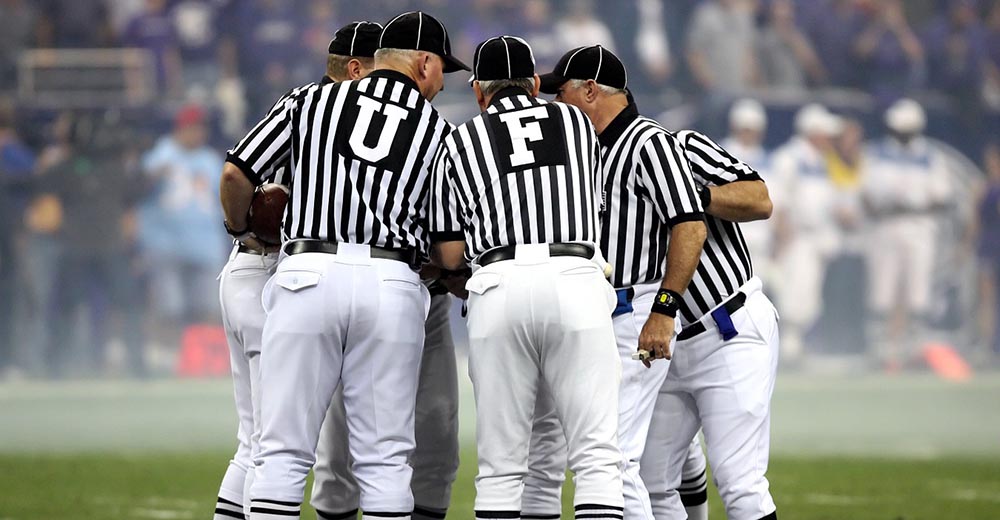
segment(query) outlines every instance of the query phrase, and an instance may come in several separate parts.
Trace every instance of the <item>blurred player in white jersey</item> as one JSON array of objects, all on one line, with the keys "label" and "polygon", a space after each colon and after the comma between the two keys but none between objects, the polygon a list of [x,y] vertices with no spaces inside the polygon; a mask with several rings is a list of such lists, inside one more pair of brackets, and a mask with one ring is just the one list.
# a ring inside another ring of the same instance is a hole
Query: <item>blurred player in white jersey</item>
[{"label": "blurred player in white jersey", "polygon": [[916,101],[905,99],[897,102],[886,111],[885,122],[890,134],[867,150],[862,186],[863,199],[871,224],[868,245],[869,289],[869,305],[876,358],[888,371],[898,369],[900,363],[915,353],[916,342],[925,331],[932,300],[936,235],[942,212],[951,203],[953,196],[950,176],[945,155],[922,135],[926,122],[924,110]]},{"label": "blurred player in white jersey", "polygon": [[839,251],[841,239],[839,220],[842,206],[841,196],[829,175],[827,156],[834,153],[833,140],[842,129],[842,120],[821,105],[811,104],[801,109],[795,117],[796,134],[773,154],[772,173],[776,180],[772,193],[778,192],[776,210],[780,228],[777,264],[783,276],[778,286],[779,305],[784,323],[782,331],[782,362],[795,365],[801,357],[804,336],[814,325],[821,312],[823,283],[828,260]]},{"label": "blurred player in white jersey", "polygon": [[[725,149],[756,170],[768,185],[772,202],[777,210],[780,201],[780,189],[771,171],[771,154],[762,146],[767,127],[767,117],[763,104],[753,99],[745,98],[734,102],[729,113],[729,124],[730,134],[719,144]],[[776,287],[779,282],[775,281],[774,246],[776,219],[770,219],[751,222],[741,223],[741,231],[753,258],[755,273],[763,279],[765,287]]]}]

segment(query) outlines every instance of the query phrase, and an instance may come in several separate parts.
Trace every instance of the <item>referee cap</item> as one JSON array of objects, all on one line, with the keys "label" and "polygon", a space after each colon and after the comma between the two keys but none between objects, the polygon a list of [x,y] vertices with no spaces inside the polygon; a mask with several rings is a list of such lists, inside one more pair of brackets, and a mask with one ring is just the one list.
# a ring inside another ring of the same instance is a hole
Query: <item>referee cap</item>
[{"label": "referee cap", "polygon": [[336,32],[334,37],[330,42],[328,49],[329,54],[354,57],[373,57],[375,52],[379,47],[379,40],[383,27],[377,23],[365,21],[356,21],[344,26]]},{"label": "referee cap", "polygon": [[472,80],[487,81],[526,78],[532,78],[535,74],[535,61],[531,47],[525,40],[519,37],[505,35],[488,39],[478,45],[474,55]]},{"label": "referee cap", "polygon": [[442,58],[445,64],[444,72],[448,73],[463,70],[470,71],[469,67],[453,56],[450,40],[445,26],[437,19],[420,11],[413,11],[398,15],[387,23],[382,30],[379,42],[379,48],[387,48],[424,51],[436,54]]},{"label": "referee cap", "polygon": [[556,94],[561,86],[569,80],[593,80],[599,84],[614,88],[623,89],[627,88],[627,76],[625,66],[615,54],[600,45],[592,45],[574,49],[565,54],[557,63],[553,72],[541,76],[541,92],[548,94]]}]

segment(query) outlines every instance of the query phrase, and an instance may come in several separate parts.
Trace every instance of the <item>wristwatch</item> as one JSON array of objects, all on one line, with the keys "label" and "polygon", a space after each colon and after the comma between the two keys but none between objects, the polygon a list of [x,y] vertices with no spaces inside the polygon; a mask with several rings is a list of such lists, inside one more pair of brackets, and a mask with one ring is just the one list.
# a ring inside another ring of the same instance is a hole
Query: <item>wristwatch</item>
[{"label": "wristwatch", "polygon": [[224,226],[228,234],[233,237],[236,241],[241,242],[252,235],[249,229],[249,224],[242,230],[235,230],[230,227],[227,221],[224,220]]},{"label": "wristwatch", "polygon": [[680,304],[681,295],[674,291],[667,289],[660,289],[655,296],[651,312],[665,315],[675,319]]}]

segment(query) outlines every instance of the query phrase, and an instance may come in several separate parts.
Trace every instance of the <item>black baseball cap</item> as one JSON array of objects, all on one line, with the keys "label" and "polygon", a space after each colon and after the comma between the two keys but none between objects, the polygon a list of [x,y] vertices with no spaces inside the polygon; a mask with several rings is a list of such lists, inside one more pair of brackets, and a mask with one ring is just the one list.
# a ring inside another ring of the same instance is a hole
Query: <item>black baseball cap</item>
[{"label": "black baseball cap", "polygon": [[328,50],[329,54],[354,57],[374,57],[374,53],[379,47],[379,41],[383,27],[377,23],[365,21],[356,21],[344,26],[336,32],[334,37],[330,42]]},{"label": "black baseball cap", "polygon": [[379,48],[389,48],[424,51],[434,53],[441,57],[445,63],[444,72],[448,73],[463,70],[470,71],[469,67],[452,55],[451,45],[446,28],[440,21],[433,17],[420,11],[412,11],[397,16],[385,24],[380,37]]},{"label": "black baseball cap", "polygon": [[593,80],[598,84],[621,89],[627,88],[627,75],[624,65],[618,57],[610,51],[600,45],[592,45],[574,49],[566,53],[558,62],[553,72],[541,75],[541,92],[548,94],[557,94],[560,87],[569,80]]},{"label": "black baseball cap", "polygon": [[478,45],[474,55],[472,80],[485,81],[525,78],[532,78],[535,74],[535,61],[531,47],[525,40],[519,37],[504,35],[488,39]]}]

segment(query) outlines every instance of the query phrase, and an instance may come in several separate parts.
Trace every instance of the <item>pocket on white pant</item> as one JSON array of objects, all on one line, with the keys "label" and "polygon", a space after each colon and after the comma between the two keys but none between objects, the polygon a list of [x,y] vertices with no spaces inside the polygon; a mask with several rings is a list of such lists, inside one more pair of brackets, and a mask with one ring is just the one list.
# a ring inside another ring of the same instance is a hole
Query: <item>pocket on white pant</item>
[{"label": "pocket on white pant", "polygon": [[489,290],[499,285],[502,281],[502,277],[499,273],[491,272],[479,272],[468,280],[465,288],[472,294],[479,295],[485,294]]},{"label": "pocket on white pant", "polygon": [[298,292],[316,286],[322,278],[321,274],[310,271],[300,271],[291,270],[276,273],[273,277],[274,284],[292,292]]}]

